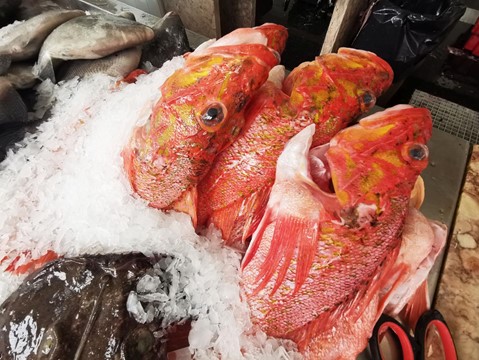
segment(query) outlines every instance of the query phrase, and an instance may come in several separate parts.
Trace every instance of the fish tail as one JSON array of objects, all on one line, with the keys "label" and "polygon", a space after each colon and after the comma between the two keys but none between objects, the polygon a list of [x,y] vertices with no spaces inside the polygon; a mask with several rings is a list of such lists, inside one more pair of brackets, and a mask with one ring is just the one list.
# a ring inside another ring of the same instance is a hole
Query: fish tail
[{"label": "fish tail", "polygon": [[217,210],[211,210],[211,214],[208,215],[207,223],[212,223],[221,230],[225,244],[229,245],[243,247],[239,244],[245,244],[246,240],[253,234],[254,230],[258,225],[265,210],[271,189],[267,186],[261,188],[246,198],[241,198],[225,207]]},{"label": "fish tail", "polygon": [[[60,256],[52,250],[48,250],[45,254],[35,259],[31,259],[31,255],[30,251],[26,251],[17,256],[7,264],[5,271],[18,275],[29,274],[38,269],[47,263],[58,258]],[[8,261],[9,258],[6,256],[0,260],[0,265],[1,265]]]},{"label": "fish tail", "polygon": [[41,80],[45,80],[50,79],[55,84],[56,80],[53,61],[49,54],[40,54],[38,62],[34,66],[32,71],[35,76]]},{"label": "fish tail", "polygon": [[418,320],[420,316],[430,308],[430,304],[428,292],[428,285],[426,279],[419,287],[404,308],[401,313],[401,318],[408,324],[410,328],[414,329]]},{"label": "fish tail", "polygon": [[180,198],[170,205],[167,210],[174,210],[188,214],[191,218],[194,226],[196,229],[198,222],[197,209],[198,195],[197,186],[192,186],[182,194]]}]

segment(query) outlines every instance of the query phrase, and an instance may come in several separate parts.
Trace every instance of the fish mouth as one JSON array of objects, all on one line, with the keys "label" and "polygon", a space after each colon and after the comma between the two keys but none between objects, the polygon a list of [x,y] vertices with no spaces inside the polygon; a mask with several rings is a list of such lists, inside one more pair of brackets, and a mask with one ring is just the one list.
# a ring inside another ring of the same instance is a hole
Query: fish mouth
[{"label": "fish mouth", "polygon": [[339,215],[341,211],[341,207],[332,181],[331,170],[326,154],[330,147],[330,143],[322,145],[310,149],[308,157],[309,157],[309,168],[311,179],[317,187],[317,196],[326,210],[332,214],[335,213]]},{"label": "fish mouth", "polygon": [[340,204],[332,179],[331,170],[326,154],[331,144],[325,144],[311,149],[309,154],[310,172],[312,180],[317,187],[316,196],[322,204],[324,208],[329,214],[334,223],[352,228],[362,228],[376,221],[378,213],[376,204],[369,204],[359,203],[351,207],[345,207]]}]

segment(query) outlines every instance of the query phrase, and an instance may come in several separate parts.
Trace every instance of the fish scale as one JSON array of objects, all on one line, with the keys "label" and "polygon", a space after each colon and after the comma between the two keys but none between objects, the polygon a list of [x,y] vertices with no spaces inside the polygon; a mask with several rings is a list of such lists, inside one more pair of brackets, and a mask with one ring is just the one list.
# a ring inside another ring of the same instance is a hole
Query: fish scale
[{"label": "fish scale", "polygon": [[[325,153],[309,151],[314,135],[314,125],[310,125],[290,140],[277,162],[276,178],[264,216],[255,232],[242,264],[242,282],[252,313],[253,322],[269,335],[288,338],[297,342],[301,351],[307,348],[310,342],[328,332],[343,318],[349,318],[353,324],[368,309],[369,301],[377,297],[385,280],[380,275],[384,266],[395,261],[401,244],[401,236],[409,206],[409,199],[418,175],[427,165],[428,152],[425,145],[431,135],[432,122],[428,109],[417,109],[407,106],[398,106],[363,119],[358,124],[342,131],[333,137]],[[323,190],[311,179],[309,161],[317,153],[317,163],[328,163],[335,193]]]},{"label": "fish scale", "polygon": [[[285,285],[280,287],[273,297],[269,296],[272,291],[276,278],[271,279],[267,286],[256,296],[260,298],[269,298],[266,302],[261,301],[257,303],[253,299],[250,303],[260,315],[255,318],[256,322],[260,323],[263,330],[273,336],[283,337],[313,320],[320,314],[333,309],[345,303],[356,291],[360,291],[365,286],[364,279],[368,279],[366,283],[372,282],[372,276],[391,250],[398,246],[403,223],[394,221],[394,226],[389,224],[391,214],[386,216],[384,224],[378,226],[374,237],[365,239],[358,236],[357,240],[344,241],[344,238],[351,239],[351,234],[346,234],[342,228],[334,224],[326,224],[334,228],[333,232],[327,246],[320,242],[316,250],[317,254],[314,260],[314,266],[308,274],[308,278],[297,294],[291,297],[293,289],[286,284],[295,284],[296,266],[291,266],[286,274]],[[256,278],[271,245],[270,241],[266,240],[262,242],[257,256],[248,266],[243,274],[242,280],[246,293],[253,293],[256,287]],[[341,250],[345,251],[331,262],[329,258],[323,258],[322,253],[330,253]],[[402,213],[394,213],[400,218],[404,218],[408,199],[404,199],[398,207],[403,209]],[[362,242],[365,247],[351,253],[344,249],[357,247],[357,242]],[[333,243],[340,243],[341,247],[335,247]],[[267,233],[264,238],[268,239]]]},{"label": "fish scale", "polygon": [[[270,69],[279,62],[275,52],[283,50],[287,35],[286,29],[278,25],[267,24],[251,29],[239,29],[211,44],[200,47],[186,57],[185,67],[176,71],[161,87],[161,97],[156,104],[147,124],[136,129],[123,153],[125,167],[133,190],[149,202],[150,206],[168,210],[173,209],[191,214],[194,223],[196,218],[196,186],[209,169],[218,153],[234,141],[244,123],[243,113],[244,107],[255,91],[266,81]],[[271,44],[277,48],[271,49],[266,45]]]},{"label": "fish scale", "polygon": [[228,245],[243,249],[247,238],[251,236],[263,214],[275,175],[277,160],[287,141],[305,127],[314,123],[317,130],[313,141],[314,145],[325,144],[338,132],[375,103],[375,97],[380,95],[392,82],[392,71],[388,64],[374,54],[358,50],[342,48],[337,53],[319,56],[313,61],[300,65],[289,74],[280,89],[271,82],[267,82],[257,93],[245,111],[246,123],[237,140],[217,157],[210,172],[199,184],[198,221],[199,225],[213,224],[222,231],[222,235]]}]

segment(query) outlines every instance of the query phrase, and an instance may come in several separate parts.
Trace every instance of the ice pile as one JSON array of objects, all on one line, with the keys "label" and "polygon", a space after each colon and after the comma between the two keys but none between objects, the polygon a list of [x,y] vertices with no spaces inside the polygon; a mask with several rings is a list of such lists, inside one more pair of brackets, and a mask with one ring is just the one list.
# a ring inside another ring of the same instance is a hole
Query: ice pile
[{"label": "ice pile", "polygon": [[[44,98],[54,103],[49,121],[43,123],[37,133],[26,138],[16,153],[10,153],[0,168],[0,260],[7,258],[0,266],[0,303],[18,286],[22,278],[3,271],[10,261],[18,256],[18,264],[44,255],[49,249],[66,256],[76,256],[82,254],[116,253],[140,251],[148,255],[159,253],[172,255],[169,261],[159,262],[154,272],[140,281],[137,293],[132,295],[127,306],[141,322],[158,315],[168,323],[190,317],[195,318],[190,336],[190,350],[199,359],[289,359],[298,357],[288,342],[280,342],[252,329],[246,304],[241,301],[238,274],[240,258],[238,254],[221,246],[218,236],[212,233],[205,237],[197,236],[187,215],[175,213],[167,214],[148,207],[144,201],[133,195],[123,171],[121,152],[135,126],[146,121],[154,104],[160,95],[159,88],[165,79],[185,61],[181,58],[175,58],[160,70],[139,78],[136,84],[123,85],[117,89],[114,79],[99,75],[83,81],[74,80],[54,86],[42,83]],[[168,276],[169,289],[161,289],[162,276]]]}]

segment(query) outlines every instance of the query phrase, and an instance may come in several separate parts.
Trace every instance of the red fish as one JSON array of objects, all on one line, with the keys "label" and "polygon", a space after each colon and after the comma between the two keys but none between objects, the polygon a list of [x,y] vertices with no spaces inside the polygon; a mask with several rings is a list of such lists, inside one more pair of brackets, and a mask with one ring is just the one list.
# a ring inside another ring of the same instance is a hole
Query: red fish
[{"label": "red fish", "polygon": [[[378,281],[379,274],[392,267],[397,258],[411,193],[418,176],[427,165],[428,155],[426,144],[431,135],[432,121],[428,110],[403,106],[398,106],[363,119],[357,124],[338,133],[330,142],[327,150],[309,152],[315,130],[313,126],[308,127],[291,140],[278,160],[276,178],[266,210],[243,261],[242,283],[251,308],[253,320],[269,335],[294,339],[304,352],[312,340],[330,332],[338,318],[349,318],[352,324],[362,315],[373,319],[378,309],[369,309],[373,301],[380,302],[378,295],[387,283]],[[323,178],[327,174],[331,177],[332,186],[326,181],[316,183],[314,179]],[[308,154],[316,159],[317,165],[312,167]],[[311,175],[311,168],[320,173]]]},{"label": "red fish", "polygon": [[123,152],[124,165],[133,190],[149,202],[150,206],[162,209],[174,209],[192,214],[194,221],[196,205],[196,186],[210,168],[216,155],[236,138],[244,122],[243,111],[250,98],[265,81],[271,68],[279,62],[278,54],[284,47],[287,35],[286,29],[280,25],[266,24],[252,29],[239,29],[213,43],[202,46],[187,56],[184,67],[176,71],[161,87],[161,97],[154,107],[152,114],[146,125],[136,129],[129,143]]},{"label": "red fish", "polygon": [[313,145],[323,144],[363,112],[374,105],[376,97],[391,85],[393,75],[390,66],[384,61],[370,52],[352,49],[342,48],[335,54],[328,54],[317,57],[315,61],[302,64],[292,71],[284,82],[283,91],[269,81],[261,88],[245,111],[246,123],[238,139],[217,157],[211,170],[199,186],[198,216],[200,225],[212,223],[221,230],[226,243],[238,247],[252,234],[263,214],[275,176],[276,162],[287,141],[307,125],[315,123],[316,127]]}]

